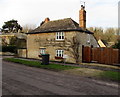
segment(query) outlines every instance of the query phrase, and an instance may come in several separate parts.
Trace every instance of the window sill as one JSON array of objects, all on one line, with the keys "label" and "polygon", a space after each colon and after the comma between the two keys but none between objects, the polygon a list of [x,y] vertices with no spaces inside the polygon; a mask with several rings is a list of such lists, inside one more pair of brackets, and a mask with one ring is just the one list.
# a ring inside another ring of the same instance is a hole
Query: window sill
[{"label": "window sill", "polygon": [[64,42],[66,40],[62,39],[64,40],[55,40],[59,42]]},{"label": "window sill", "polygon": [[55,59],[63,59],[63,57],[61,57],[55,56]]}]

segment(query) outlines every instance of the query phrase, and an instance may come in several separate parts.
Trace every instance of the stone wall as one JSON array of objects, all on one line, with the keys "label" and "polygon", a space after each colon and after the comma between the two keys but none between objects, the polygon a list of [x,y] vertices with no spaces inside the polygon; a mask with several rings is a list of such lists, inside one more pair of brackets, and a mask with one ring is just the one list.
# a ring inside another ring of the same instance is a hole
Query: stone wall
[{"label": "stone wall", "polygon": [[78,38],[81,44],[82,45],[87,46],[91,46],[92,45],[94,47],[98,47],[99,46],[93,34],[88,34],[80,32],[77,32],[76,36],[77,38],[77,40]]},{"label": "stone wall", "polygon": [[[55,59],[56,54],[56,50],[59,49],[63,49],[65,51],[64,52],[64,54],[68,56],[66,60],[68,62],[75,63],[75,59],[72,57],[74,57],[73,54],[70,53],[72,52],[65,50],[63,48],[66,48],[55,44],[63,44],[66,40],[67,38],[67,40],[71,40],[73,37],[77,37],[80,42],[79,51],[79,56],[80,54],[79,61],[82,62],[82,45],[89,46],[94,45],[92,46],[97,47],[97,45],[98,45],[96,40],[94,38],[92,34],[89,36],[88,34],[80,32],[71,31],[69,32],[64,32],[65,35],[65,40],[60,41],[56,40],[56,34],[55,32],[47,33],[32,34],[28,34],[27,39],[27,53],[28,51],[27,56],[28,58],[32,58],[41,59],[37,56],[40,55],[40,49],[42,48],[46,48],[46,53],[50,54],[50,60],[61,61],[63,60],[59,59]],[[89,40],[90,40],[90,43],[86,42]],[[87,38],[90,37],[90,39]]]},{"label": "stone wall", "polygon": [[17,50],[18,56],[19,57],[21,57],[26,58],[27,56],[27,50],[25,49],[19,49]]}]

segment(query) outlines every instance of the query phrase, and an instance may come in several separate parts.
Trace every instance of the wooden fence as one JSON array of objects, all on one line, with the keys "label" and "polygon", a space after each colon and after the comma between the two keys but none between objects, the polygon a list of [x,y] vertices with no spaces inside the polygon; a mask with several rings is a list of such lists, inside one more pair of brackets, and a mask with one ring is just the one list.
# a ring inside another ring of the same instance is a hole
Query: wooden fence
[{"label": "wooden fence", "polygon": [[83,47],[83,57],[82,58],[83,62],[95,62],[103,64],[114,64],[112,65],[116,64],[114,65],[119,64],[120,64],[120,50],[119,49],[107,48],[97,48],[87,47]]}]

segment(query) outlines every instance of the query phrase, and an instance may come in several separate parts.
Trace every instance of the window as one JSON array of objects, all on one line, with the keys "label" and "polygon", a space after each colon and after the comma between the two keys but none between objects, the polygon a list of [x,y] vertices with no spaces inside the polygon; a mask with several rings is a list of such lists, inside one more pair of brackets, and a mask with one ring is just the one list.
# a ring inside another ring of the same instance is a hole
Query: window
[{"label": "window", "polygon": [[59,57],[63,57],[63,55],[64,51],[62,50],[56,50],[56,56]]},{"label": "window", "polygon": [[45,54],[45,48],[41,48],[40,50],[40,54]]},{"label": "window", "polygon": [[56,32],[56,40],[64,40],[64,32]]},{"label": "window", "polygon": [[90,34],[87,34],[87,38],[88,38],[87,42],[90,43]]}]

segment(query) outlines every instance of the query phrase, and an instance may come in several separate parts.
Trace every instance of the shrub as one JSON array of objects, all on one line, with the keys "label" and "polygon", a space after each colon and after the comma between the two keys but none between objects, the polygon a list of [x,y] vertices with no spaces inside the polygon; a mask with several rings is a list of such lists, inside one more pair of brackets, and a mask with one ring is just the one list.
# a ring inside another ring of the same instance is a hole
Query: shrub
[{"label": "shrub", "polygon": [[8,45],[10,46],[2,46],[2,52],[7,52],[16,53],[17,51],[17,47],[12,45]]},{"label": "shrub", "polygon": [[116,42],[115,46],[114,44],[113,47],[113,48],[120,49],[120,39],[117,44]]}]

